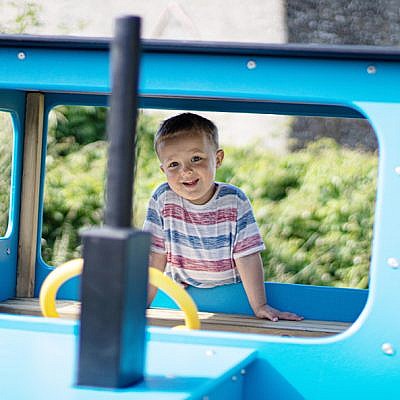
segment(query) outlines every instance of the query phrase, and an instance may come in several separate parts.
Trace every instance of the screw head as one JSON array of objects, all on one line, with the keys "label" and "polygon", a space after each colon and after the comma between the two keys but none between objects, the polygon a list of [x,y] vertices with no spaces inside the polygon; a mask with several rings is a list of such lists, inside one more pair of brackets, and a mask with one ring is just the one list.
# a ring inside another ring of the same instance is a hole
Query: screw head
[{"label": "screw head", "polygon": [[396,268],[400,267],[400,260],[396,258],[392,257],[391,257],[387,259],[387,263],[390,267],[395,268]]},{"label": "screw head", "polygon": [[391,356],[395,354],[395,351],[391,343],[384,343],[383,345],[382,343],[381,349],[384,354],[389,355]]},{"label": "screw head", "polygon": [[395,170],[396,174],[400,175],[400,166],[396,166],[398,167],[395,167]]},{"label": "screw head", "polygon": [[207,350],[206,350],[205,354],[207,355],[205,356],[212,357],[210,356],[215,356],[216,353],[215,350],[209,349]]},{"label": "screw head", "polygon": [[237,379],[238,379],[236,375],[235,375],[233,376],[232,377],[232,381],[237,381]]},{"label": "screw head", "polygon": [[255,61],[253,60],[249,60],[247,63],[247,68],[251,70],[256,68],[257,65]]},{"label": "screw head", "polygon": [[19,60],[23,60],[27,57],[26,56],[25,52],[22,52],[22,51],[18,53],[17,56]]},{"label": "screw head", "polygon": [[241,375],[245,375],[246,373],[246,369],[241,369],[240,373]]},{"label": "screw head", "polygon": [[369,65],[367,68],[367,73],[370,74],[374,74],[378,71],[377,70],[376,66],[372,65]]},{"label": "screw head", "polygon": [[6,249],[6,254],[9,255],[11,254],[11,249],[9,248]]}]

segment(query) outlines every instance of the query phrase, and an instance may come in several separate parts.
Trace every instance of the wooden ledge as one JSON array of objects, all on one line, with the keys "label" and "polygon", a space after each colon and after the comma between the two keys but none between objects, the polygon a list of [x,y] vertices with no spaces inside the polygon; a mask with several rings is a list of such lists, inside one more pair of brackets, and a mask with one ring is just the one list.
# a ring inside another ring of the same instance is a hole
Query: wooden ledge
[{"label": "wooden ledge", "polygon": [[[319,337],[335,335],[344,331],[352,325],[348,323],[329,321],[304,320],[302,321],[284,321],[272,322],[267,320],[263,320],[247,315],[214,313],[206,312],[199,312],[199,316],[203,330],[224,331],[276,335],[282,336],[311,337]],[[14,298],[0,303],[0,312],[5,313],[25,315],[41,315],[40,307],[38,298]],[[147,319],[149,325],[168,327],[184,324],[184,315],[182,311],[178,310],[153,308],[146,311]],[[61,318],[74,319],[79,318],[80,308],[80,302],[76,301],[61,300],[57,300],[57,309]]]},{"label": "wooden ledge", "polygon": [[[346,330],[352,324],[339,322],[307,320],[299,321],[283,321],[274,322],[267,320],[263,320],[252,316],[236,314],[210,313],[208,312],[199,312],[199,316],[203,330],[217,330],[246,333],[268,334],[272,335],[309,337],[328,336],[337,334]],[[184,318],[183,312],[179,310],[161,309],[147,309],[147,317],[150,325],[163,326],[171,326],[181,325]]]}]

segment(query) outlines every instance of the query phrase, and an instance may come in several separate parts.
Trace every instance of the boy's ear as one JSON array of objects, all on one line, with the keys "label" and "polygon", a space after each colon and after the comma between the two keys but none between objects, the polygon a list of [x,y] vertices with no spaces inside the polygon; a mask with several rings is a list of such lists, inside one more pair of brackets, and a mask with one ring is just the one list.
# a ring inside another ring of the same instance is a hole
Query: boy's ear
[{"label": "boy's ear", "polygon": [[216,153],[216,168],[219,168],[221,165],[223,161],[224,157],[224,153],[223,149],[218,149]]}]

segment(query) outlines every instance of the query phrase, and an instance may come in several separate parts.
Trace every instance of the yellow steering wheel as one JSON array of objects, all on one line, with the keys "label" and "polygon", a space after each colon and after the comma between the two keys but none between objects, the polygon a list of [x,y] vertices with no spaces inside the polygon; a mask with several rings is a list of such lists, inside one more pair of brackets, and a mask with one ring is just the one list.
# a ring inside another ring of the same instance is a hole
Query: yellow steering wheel
[{"label": "yellow steering wheel", "polygon": [[[56,307],[55,301],[57,292],[64,282],[82,273],[83,265],[83,259],[79,258],[67,262],[56,268],[47,276],[42,285],[39,297],[42,314],[46,317],[59,317]],[[149,266],[149,282],[154,286],[160,289],[170,296],[184,312],[185,326],[178,326],[174,328],[200,329],[200,321],[198,316],[197,307],[192,299],[185,290],[170,278],[157,269]]]}]

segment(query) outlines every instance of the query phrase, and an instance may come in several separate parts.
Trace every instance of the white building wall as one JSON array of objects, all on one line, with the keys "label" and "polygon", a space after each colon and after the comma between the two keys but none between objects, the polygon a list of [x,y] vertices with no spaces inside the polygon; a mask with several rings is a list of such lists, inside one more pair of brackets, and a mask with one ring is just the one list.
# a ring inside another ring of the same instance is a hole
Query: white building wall
[{"label": "white building wall", "polygon": [[223,41],[281,43],[286,41],[286,34],[284,16],[284,2],[280,0],[184,0],[177,1],[163,0],[81,0],[34,0],[42,9],[41,15],[44,23],[42,27],[38,28],[38,33],[53,34],[60,34],[60,30],[72,35],[103,36],[112,36],[113,21],[116,16],[127,14],[140,15],[143,19],[143,27],[142,36],[146,38],[152,38]]}]

